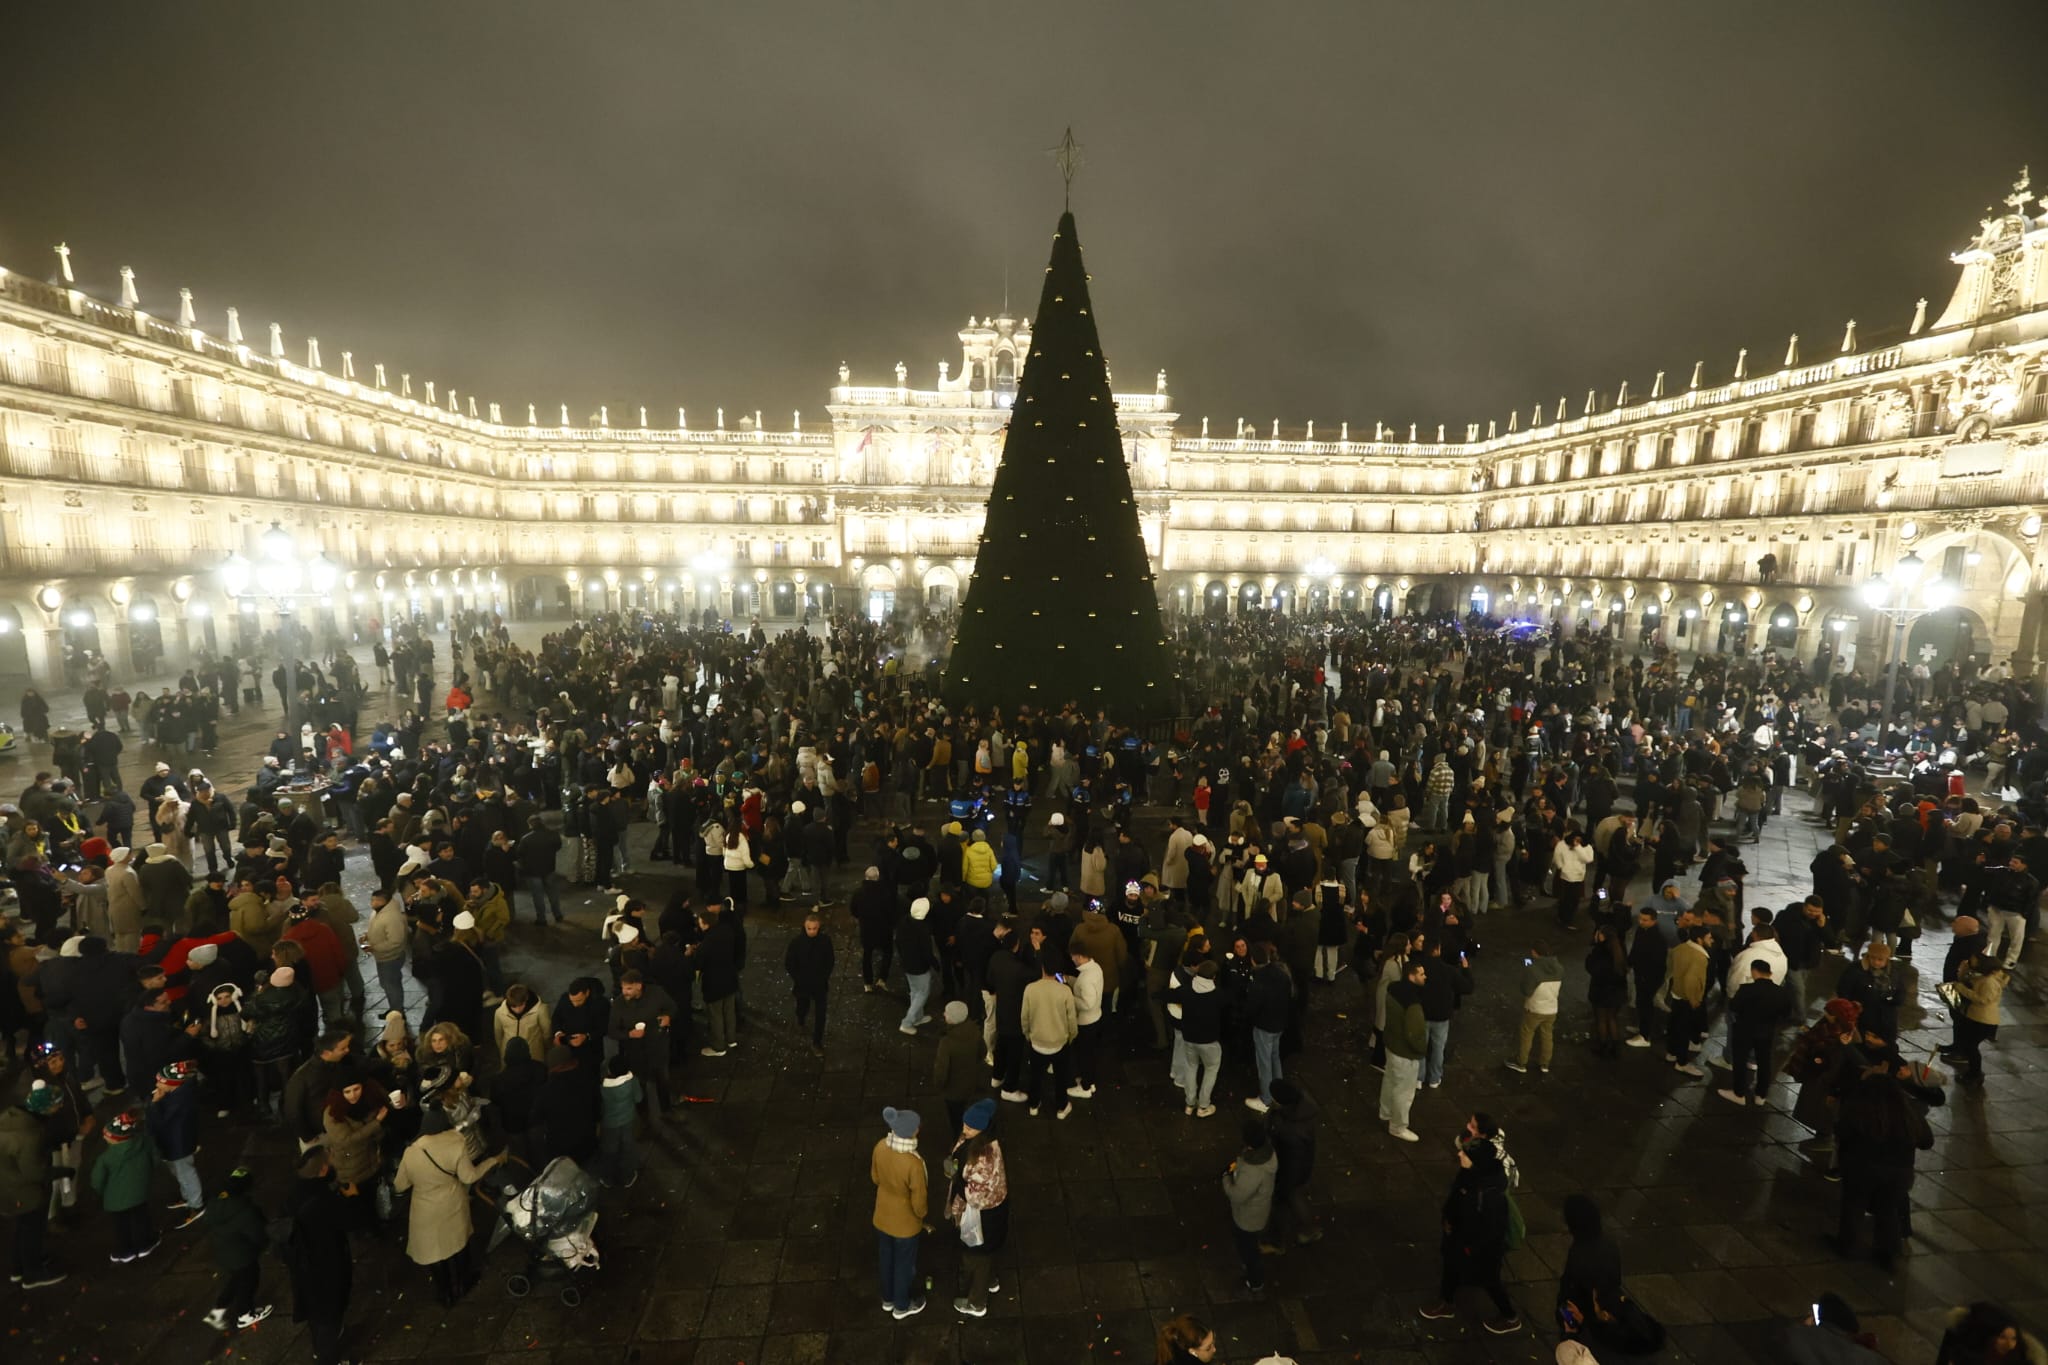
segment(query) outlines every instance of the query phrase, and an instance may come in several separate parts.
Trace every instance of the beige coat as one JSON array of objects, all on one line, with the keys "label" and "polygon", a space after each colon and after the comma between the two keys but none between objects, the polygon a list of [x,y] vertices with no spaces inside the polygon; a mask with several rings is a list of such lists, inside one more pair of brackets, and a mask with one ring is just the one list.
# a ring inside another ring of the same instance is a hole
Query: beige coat
[{"label": "beige coat", "polygon": [[501,1059],[508,1041],[516,1036],[527,1041],[530,1056],[536,1060],[544,1059],[552,1040],[551,1012],[546,1003],[537,1000],[524,1015],[514,1015],[506,1003],[501,1002],[492,1017],[494,1040]]},{"label": "beige coat", "polygon": [[109,866],[105,878],[108,917],[111,935],[132,943],[139,943],[144,905],[140,882],[131,866]]},{"label": "beige coat", "polygon": [[407,1246],[408,1257],[418,1265],[431,1265],[459,1254],[466,1246],[472,1234],[469,1187],[485,1174],[485,1167],[472,1163],[467,1154],[465,1136],[459,1131],[449,1130],[420,1137],[405,1149],[392,1185],[399,1194],[412,1190]]}]

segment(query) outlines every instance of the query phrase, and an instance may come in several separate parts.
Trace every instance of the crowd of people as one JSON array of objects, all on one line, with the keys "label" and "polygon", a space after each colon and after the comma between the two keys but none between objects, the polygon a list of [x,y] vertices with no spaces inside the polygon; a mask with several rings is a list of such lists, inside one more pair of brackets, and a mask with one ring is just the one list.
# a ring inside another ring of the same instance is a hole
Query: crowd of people
[{"label": "crowd of people", "polygon": [[[1823,656],[1647,654],[1590,631],[1530,634],[1487,621],[1346,616],[1194,620],[1174,632],[1185,714],[1172,718],[952,709],[898,627],[850,618],[777,634],[643,616],[584,619],[523,648],[496,617],[457,618],[443,670],[432,632],[408,622],[374,643],[374,686],[346,650],[272,675],[298,702],[245,784],[188,765],[217,743],[218,706],[262,705],[260,679],[190,677],[150,705],[136,743],[155,765],[130,797],[113,759],[37,777],[4,817],[14,897],[0,1023],[28,1060],[0,1124],[0,1207],[15,1220],[15,1280],[31,1290],[63,1280],[45,1231],[89,1186],[114,1227],[116,1267],[155,1252],[154,1167],[177,1185],[168,1231],[206,1234],[223,1274],[212,1327],[254,1326],[264,1257],[279,1248],[320,1362],[339,1360],[353,1254],[386,1229],[451,1304],[479,1278],[478,1191],[534,1184],[564,1160],[623,1190],[682,1102],[681,1076],[746,1048],[764,1006],[745,997],[750,938],[777,932],[794,1023],[820,1053],[841,965],[830,927],[837,906],[852,917],[863,994],[901,994],[897,1033],[927,1040],[947,1124],[934,1143],[908,1106],[886,1108],[871,1159],[880,1300],[897,1320],[922,1313],[922,1238],[941,1221],[958,1247],[958,1315],[984,1316],[1006,1257],[1009,1182],[1001,1131],[1093,1103],[1107,1068],[1158,1065],[1196,1129],[1238,1088],[1244,1109],[1217,1199],[1248,1291],[1264,1291],[1276,1258],[1326,1235],[1313,1195],[1319,1107],[1299,1061],[1311,1045],[1368,1060],[1390,1139],[1413,1143],[1416,1096],[1446,1086],[1456,1024],[1475,994],[1515,1000],[1520,1022],[1507,1068],[1539,1081],[1555,1061],[1568,955],[1583,953],[1590,1054],[1606,1064],[1644,1048],[1698,1079],[1710,1036],[1725,1036],[1721,1101],[1761,1105],[1783,1067],[1817,1168],[1840,1184],[1838,1245],[1888,1263],[1910,1231],[1912,1167],[1949,1078],[1976,1085],[2039,902],[2048,772],[2031,684],[2001,672],[1944,664],[1883,715],[1880,683]],[[1470,1288],[1489,1300],[1488,1332],[1524,1330],[1501,1270],[1525,1232],[1503,1123],[1468,1109],[1447,1175],[1437,1320]],[[1576,1259],[1558,1293],[1560,1360],[1642,1350],[1662,1329],[1621,1287],[1619,1253],[1588,1199],[1565,1207]],[[1798,787],[1832,837],[1800,902],[1754,905],[1743,855]],[[1904,949],[1955,912],[1943,979],[1956,1027],[1941,1059],[1903,1054]],[[201,1135],[251,1121],[282,1126],[299,1161],[282,1234],[249,1170],[201,1175]],[[506,969],[504,947],[524,936],[583,967],[554,998]],[[1521,911],[1555,925],[1515,963],[1488,952],[1490,918]],[[1214,1359],[1213,1332],[1182,1318],[1161,1333],[1159,1360]],[[138,707],[93,679],[91,733],[117,739]],[[564,891],[603,907],[596,940],[562,935]],[[1310,1006],[1318,989],[1360,993],[1355,1034]],[[1857,1332],[1827,1305],[1808,1332]]]}]

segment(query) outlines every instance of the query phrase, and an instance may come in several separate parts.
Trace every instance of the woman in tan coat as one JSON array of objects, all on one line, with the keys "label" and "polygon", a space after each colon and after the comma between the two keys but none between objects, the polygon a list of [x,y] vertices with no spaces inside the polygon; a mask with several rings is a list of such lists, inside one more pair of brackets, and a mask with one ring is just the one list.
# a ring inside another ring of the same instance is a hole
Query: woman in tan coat
[{"label": "woman in tan coat", "polygon": [[392,1185],[397,1193],[412,1192],[406,1253],[411,1260],[432,1270],[440,1300],[446,1307],[460,1298],[476,1283],[466,1255],[473,1230],[470,1208],[470,1188],[504,1158],[502,1153],[475,1164],[469,1159],[464,1135],[450,1127],[446,1111],[438,1104],[426,1106],[420,1136],[405,1150]]},{"label": "woman in tan coat", "polygon": [[323,1114],[324,1145],[335,1185],[344,1200],[345,1224],[351,1231],[372,1226],[373,1192],[382,1164],[383,1123],[389,1108],[369,1094],[362,1079],[353,1079],[330,1093]]}]

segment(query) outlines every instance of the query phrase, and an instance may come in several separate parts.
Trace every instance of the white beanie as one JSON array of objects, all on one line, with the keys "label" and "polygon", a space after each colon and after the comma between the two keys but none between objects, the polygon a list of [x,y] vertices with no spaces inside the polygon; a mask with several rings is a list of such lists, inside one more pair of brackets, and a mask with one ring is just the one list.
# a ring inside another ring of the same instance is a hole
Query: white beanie
[{"label": "white beanie", "polygon": [[807,807],[803,801],[795,801],[790,804],[789,810],[792,815],[800,815],[806,812]]},{"label": "white beanie", "polygon": [[452,922],[452,927],[458,931],[466,931],[476,928],[476,918],[468,909],[456,914]]},{"label": "white beanie", "polygon": [[212,964],[217,960],[219,950],[217,945],[212,943],[202,943],[189,950],[187,957],[187,967],[202,967]]},{"label": "white beanie", "polygon": [[85,939],[85,935],[75,935],[66,939],[61,946],[59,952],[60,957],[76,958],[82,956],[82,945]]},{"label": "white beanie", "polygon": [[909,908],[909,916],[915,920],[922,920],[927,917],[930,909],[930,902],[928,898],[920,897],[913,900]]},{"label": "white beanie", "polygon": [[1063,813],[1055,812],[1048,817],[1048,828],[1057,828],[1065,826],[1065,817]]}]

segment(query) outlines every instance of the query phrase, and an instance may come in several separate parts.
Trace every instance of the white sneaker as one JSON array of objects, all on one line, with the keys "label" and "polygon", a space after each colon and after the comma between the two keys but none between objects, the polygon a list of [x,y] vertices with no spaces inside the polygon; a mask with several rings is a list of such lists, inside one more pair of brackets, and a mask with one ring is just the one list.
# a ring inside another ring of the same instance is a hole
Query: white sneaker
[{"label": "white sneaker", "polygon": [[1527,1066],[1520,1062],[1509,1060],[1504,1063],[1505,1067],[1513,1072],[1525,1074],[1527,1070]]},{"label": "white sneaker", "polygon": [[226,1331],[227,1327],[224,1309],[216,1308],[207,1313],[203,1319],[205,1324],[218,1330]]},{"label": "white sneaker", "polygon": [[273,1305],[261,1305],[238,1317],[235,1325],[238,1330],[243,1330],[254,1326],[269,1317],[273,1311]]},{"label": "white sneaker", "polygon": [[1245,1099],[1245,1106],[1255,1112],[1264,1113],[1270,1109],[1267,1103],[1257,1096],[1250,1096]]},{"label": "white sneaker", "polygon": [[910,1024],[899,1025],[899,1032],[906,1035],[913,1036],[917,1036],[918,1029]]},{"label": "white sneaker", "polygon": [[1625,1046],[1640,1048],[1647,1048],[1652,1046],[1651,1041],[1642,1035],[1634,1035],[1625,1040]]},{"label": "white sneaker", "polygon": [[1419,1142],[1419,1135],[1408,1128],[1390,1126],[1389,1131],[1392,1136],[1400,1140],[1410,1142]]},{"label": "white sneaker", "polygon": [[1076,1085],[1066,1089],[1065,1093],[1069,1098],[1084,1099],[1092,1098],[1095,1092],[1094,1086],[1086,1087]]},{"label": "white sneaker", "polygon": [[1000,1098],[1005,1101],[1019,1103],[1027,1102],[1031,1096],[1025,1092],[1004,1090],[999,1092]]}]

